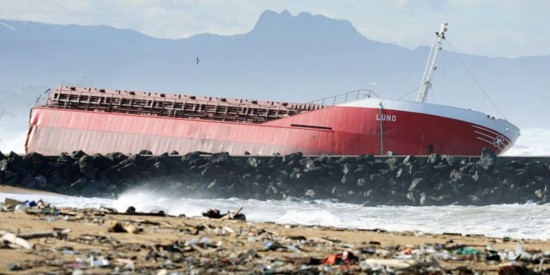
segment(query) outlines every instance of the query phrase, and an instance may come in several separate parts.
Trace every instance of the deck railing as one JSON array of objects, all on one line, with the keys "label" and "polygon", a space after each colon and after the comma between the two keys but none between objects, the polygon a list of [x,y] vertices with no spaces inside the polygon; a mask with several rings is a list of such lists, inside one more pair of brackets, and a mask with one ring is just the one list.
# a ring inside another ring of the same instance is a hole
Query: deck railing
[{"label": "deck railing", "polygon": [[310,104],[314,104],[324,106],[332,106],[362,99],[369,98],[374,95],[374,96],[379,97],[375,93],[370,90],[364,89],[353,91],[319,99],[309,102]]}]

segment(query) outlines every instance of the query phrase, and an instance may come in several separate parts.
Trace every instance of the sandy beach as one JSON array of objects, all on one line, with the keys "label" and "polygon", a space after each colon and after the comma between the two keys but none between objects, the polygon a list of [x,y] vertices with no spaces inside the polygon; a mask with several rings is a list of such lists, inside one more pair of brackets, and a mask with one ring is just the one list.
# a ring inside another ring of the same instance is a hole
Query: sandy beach
[{"label": "sandy beach", "polygon": [[[451,232],[443,234],[427,234],[419,232],[388,232],[381,230],[359,230],[312,226],[283,225],[270,223],[254,223],[226,218],[186,217],[160,216],[148,213],[137,213],[130,215],[115,213],[110,209],[58,209],[46,203],[15,212],[5,205],[0,213],[0,235],[4,239],[0,244],[0,273],[21,274],[49,272],[69,273],[75,271],[90,273],[142,272],[156,274],[175,271],[186,273],[261,272],[316,272],[336,273],[344,271],[355,273],[378,271],[453,273],[465,272],[532,271],[549,271],[550,240],[520,240],[474,236],[465,236]],[[0,186],[1,193],[35,192],[30,190]],[[237,209],[220,209],[222,213]],[[246,208],[241,211],[246,216]]]}]

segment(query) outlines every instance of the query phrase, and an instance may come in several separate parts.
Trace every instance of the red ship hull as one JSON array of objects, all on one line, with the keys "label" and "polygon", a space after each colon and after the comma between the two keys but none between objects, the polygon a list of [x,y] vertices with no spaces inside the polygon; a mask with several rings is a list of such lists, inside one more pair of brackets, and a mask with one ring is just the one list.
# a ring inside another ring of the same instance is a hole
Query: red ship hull
[{"label": "red ship hull", "polygon": [[114,152],[135,153],[145,149],[157,154],[174,151],[181,153],[196,151],[211,152],[228,152],[233,155],[241,155],[247,152],[253,155],[287,154],[299,151],[311,155],[334,154],[338,155],[385,154],[390,151],[403,155],[425,155],[431,152],[454,155],[479,155],[483,148],[487,147],[499,154],[510,148],[519,136],[519,129],[505,120],[490,118],[479,112],[439,105],[403,101],[367,99],[338,106],[329,107],[259,124],[139,115],[38,107],[31,110],[30,127],[26,143],[26,151],[50,155],[80,150],[89,154]]}]

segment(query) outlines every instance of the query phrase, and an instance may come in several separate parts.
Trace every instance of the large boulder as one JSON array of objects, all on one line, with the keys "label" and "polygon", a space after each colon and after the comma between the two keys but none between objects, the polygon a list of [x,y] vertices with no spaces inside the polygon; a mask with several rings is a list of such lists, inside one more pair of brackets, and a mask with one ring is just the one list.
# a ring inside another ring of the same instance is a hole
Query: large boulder
[{"label": "large boulder", "polygon": [[85,155],[80,158],[78,162],[80,173],[90,180],[94,180],[96,178],[97,174],[97,169],[94,164],[93,159],[89,156]]},{"label": "large boulder", "polygon": [[496,164],[497,159],[497,155],[491,150],[487,148],[483,148],[481,155],[478,161],[477,162],[484,170],[488,171],[493,169]]}]

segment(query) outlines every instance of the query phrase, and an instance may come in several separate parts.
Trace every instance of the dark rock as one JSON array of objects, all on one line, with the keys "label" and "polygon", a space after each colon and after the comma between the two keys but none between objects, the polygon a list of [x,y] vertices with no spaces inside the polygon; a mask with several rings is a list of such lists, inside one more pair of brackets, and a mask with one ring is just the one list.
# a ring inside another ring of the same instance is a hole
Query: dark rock
[{"label": "dark rock", "polygon": [[20,182],[21,176],[17,173],[6,170],[7,171],[3,171],[2,179],[3,183],[8,185],[15,186]]},{"label": "dark rock", "polygon": [[248,158],[247,159],[247,163],[250,167],[257,168],[260,164],[260,160],[258,158],[254,157],[250,157]]},{"label": "dark rock", "polygon": [[422,206],[431,206],[438,205],[438,201],[430,196],[429,197],[425,192],[421,193],[418,202],[418,204]]},{"label": "dark rock", "polygon": [[469,176],[461,171],[457,170],[452,170],[449,177],[452,182],[461,183]]},{"label": "dark rock", "polygon": [[301,152],[295,152],[297,153],[292,153],[284,156],[282,161],[284,164],[288,164],[293,161],[298,162],[303,158],[303,153]]},{"label": "dark rock", "polygon": [[343,199],[346,198],[347,194],[348,194],[348,190],[344,187],[340,185],[337,185],[333,187],[331,192],[333,196],[339,199]]},{"label": "dark rock", "polygon": [[394,171],[400,168],[399,164],[400,165],[401,164],[398,160],[398,159],[394,157],[395,158],[390,158],[385,161],[388,166],[388,170],[390,171]]},{"label": "dark rock", "polygon": [[135,162],[130,162],[128,163],[124,163],[124,165],[122,166],[116,166],[118,167],[116,170],[116,171],[121,178],[128,177],[129,177],[138,173],[140,171],[139,170]]},{"label": "dark rock", "polygon": [[317,199],[315,190],[311,189],[307,189],[305,192],[305,197],[309,199]]},{"label": "dark rock", "polygon": [[485,171],[493,169],[496,163],[497,157],[497,155],[491,150],[487,148],[483,148],[481,155],[481,156],[477,162]]},{"label": "dark rock", "polygon": [[61,153],[58,157],[56,161],[57,163],[64,164],[72,164],[75,160],[75,159],[71,157],[68,153]]},{"label": "dark rock", "polygon": [[[334,157],[329,156],[305,157],[300,153],[270,157],[233,157],[226,153],[208,154],[195,152],[179,157],[165,153],[158,156],[146,155],[126,155],[118,153],[86,155],[81,151],[76,151],[71,154],[64,153],[56,157],[47,157],[33,153],[22,156],[13,153],[0,159],[0,179],[3,184],[30,187],[74,195],[96,196],[109,194],[114,197],[120,192],[139,185],[149,184],[151,188],[202,196],[266,199],[336,199],[343,202],[371,205],[424,205],[524,203],[529,200],[538,203],[549,203],[550,176],[548,164],[538,159],[497,158],[486,149],[480,157],[456,157],[433,154],[427,157],[375,157],[370,155]],[[81,155],[77,160],[72,157]]]},{"label": "dark rock", "polygon": [[28,168],[32,170],[39,170],[43,168],[46,163],[46,159],[40,154],[33,152],[28,154],[23,157],[23,160]]},{"label": "dark rock", "polygon": [[382,188],[386,186],[388,182],[388,181],[382,174],[376,173],[370,175],[370,180],[372,183],[373,187],[378,188]]},{"label": "dark rock", "polygon": [[271,166],[280,167],[283,162],[283,158],[279,156],[274,156],[269,159],[268,164]]},{"label": "dark rock", "polygon": [[71,158],[75,160],[78,160],[87,154],[81,150],[76,150],[78,151],[73,151],[70,155]]},{"label": "dark rock", "polygon": [[69,182],[67,178],[64,178],[58,175],[54,175],[52,179],[50,181],[51,184],[55,186],[60,186],[67,185]]},{"label": "dark rock", "polygon": [[367,180],[364,178],[361,178],[357,179],[357,186],[360,190],[363,186],[366,186]]},{"label": "dark rock", "polygon": [[95,154],[90,157],[91,161],[94,166],[95,167],[102,170],[105,170],[109,168],[115,164],[113,160],[112,160],[107,157],[100,154]]},{"label": "dark rock", "polygon": [[358,156],[356,159],[356,163],[359,164],[363,164],[365,165],[369,163],[369,162],[373,162],[375,158],[374,159],[374,155],[370,154],[366,155],[365,154]]},{"label": "dark rock", "polygon": [[213,180],[221,175],[229,174],[228,173],[228,172],[224,167],[217,165],[210,164],[206,164],[204,168],[201,173],[201,174],[205,179],[205,180],[209,181]]},{"label": "dark rock", "polygon": [[92,180],[96,178],[97,174],[97,170],[93,163],[93,159],[89,156],[85,155],[84,156],[80,158],[78,162],[80,173],[90,180]]},{"label": "dark rock", "polygon": [[352,185],[356,183],[357,183],[357,176],[354,174],[356,173],[350,172],[352,173],[348,173],[344,174],[340,181],[343,185]]},{"label": "dark rock", "polygon": [[429,155],[426,161],[427,164],[434,165],[439,164],[441,160],[441,156],[439,154],[433,153]]},{"label": "dark rock", "polygon": [[37,187],[41,189],[46,189],[48,186],[48,182],[46,178],[42,175],[38,175],[34,177],[34,182]]},{"label": "dark rock", "polygon": [[166,175],[168,174],[168,170],[167,165],[160,161],[157,161],[152,165],[150,169],[152,170],[153,174],[160,175]]},{"label": "dark rock", "polygon": [[175,150],[172,150],[169,154],[169,155],[174,156],[180,155],[179,154],[179,152]]},{"label": "dark rock", "polygon": [[37,188],[36,183],[33,176],[29,174],[23,175],[19,183],[19,186],[22,186],[28,188]]},{"label": "dark rock", "polygon": [[281,170],[277,170],[272,173],[270,177],[272,179],[276,181],[285,181],[289,178],[289,174],[286,170],[282,169]]},{"label": "dark rock", "polygon": [[80,178],[71,184],[70,187],[73,191],[79,191],[83,188],[87,186],[88,182],[89,182],[88,179],[83,177],[84,178]]},{"label": "dark rock", "polygon": [[229,162],[231,158],[228,152],[221,152],[219,153],[215,153],[211,155],[210,155],[208,159],[210,163],[215,164],[224,164]]},{"label": "dark rock", "polygon": [[385,162],[379,159],[377,159],[370,164],[371,168],[375,171],[381,172],[383,170],[388,170],[388,164]]},{"label": "dark rock", "polygon": [[[344,175],[354,171],[357,167],[355,164],[349,163],[344,163],[342,171],[344,174]],[[312,161],[310,162],[314,165],[315,163]]]},{"label": "dark rock", "polygon": [[193,160],[201,159],[202,158],[200,152],[191,152],[186,154],[185,154],[182,159],[185,162],[189,162]]},{"label": "dark rock", "polygon": [[4,159],[0,160],[0,171],[4,171],[9,169],[8,168],[9,164],[7,159]]},{"label": "dark rock", "polygon": [[448,166],[449,167],[453,169],[457,169],[459,167],[460,163],[461,162],[457,161],[455,157],[448,155],[442,155],[441,158],[441,163]]},{"label": "dark rock", "polygon": [[522,183],[528,180],[529,176],[528,171],[525,169],[518,169],[514,172],[513,176],[514,178],[514,182],[521,183]]},{"label": "dark rock", "polygon": [[412,191],[419,190],[423,191],[429,188],[427,181],[423,178],[415,178],[410,185],[408,191]]},{"label": "dark rock", "polygon": [[128,158],[127,157],[127,156],[119,152],[112,152],[114,153],[109,153],[105,155],[105,159],[106,158],[112,162],[112,165],[114,165],[118,164]]},{"label": "dark rock", "polygon": [[272,199],[279,200],[283,199],[283,194],[276,184],[276,183],[271,182],[273,183],[269,183],[264,193],[265,195],[264,199]]},{"label": "dark rock", "polygon": [[23,162],[23,158],[19,156],[19,155],[12,151],[6,158],[7,162],[7,166],[10,171],[22,174],[26,174],[27,168],[24,161]]},{"label": "dark rock", "polygon": [[92,181],[87,182],[86,186],[83,187],[80,191],[81,195],[87,197],[97,196],[101,193],[100,192],[106,189],[108,185],[106,182],[100,181],[96,181],[92,180]]},{"label": "dark rock", "polygon": [[409,155],[407,156],[403,159],[402,164],[405,164],[410,163],[411,165],[415,165],[417,160],[418,159],[414,156]]},{"label": "dark rock", "polygon": [[526,163],[526,167],[525,167],[530,176],[534,177],[537,176],[543,176],[547,174],[548,173],[548,169],[544,166],[544,164],[539,161],[533,161]]},{"label": "dark rock", "polygon": [[153,153],[149,150],[144,149],[144,150],[139,151],[139,153],[137,154],[142,155],[153,155]]},{"label": "dark rock", "polygon": [[509,167],[513,169],[511,170],[522,169],[526,168],[526,163],[523,161],[512,160],[512,161],[507,162],[505,165],[505,167]]}]

